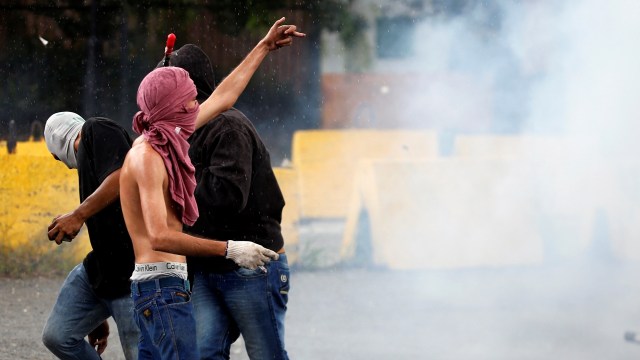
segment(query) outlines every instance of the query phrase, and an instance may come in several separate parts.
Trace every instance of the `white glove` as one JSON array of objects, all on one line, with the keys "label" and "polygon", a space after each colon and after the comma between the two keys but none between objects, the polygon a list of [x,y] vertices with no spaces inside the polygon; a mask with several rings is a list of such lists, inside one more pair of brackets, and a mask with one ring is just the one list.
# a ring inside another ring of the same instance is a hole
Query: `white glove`
[{"label": "white glove", "polygon": [[276,260],[278,259],[279,255],[275,252],[255,243],[248,241],[238,241],[228,240],[227,245],[226,258],[234,261],[239,266],[253,270],[270,262],[271,259]]}]

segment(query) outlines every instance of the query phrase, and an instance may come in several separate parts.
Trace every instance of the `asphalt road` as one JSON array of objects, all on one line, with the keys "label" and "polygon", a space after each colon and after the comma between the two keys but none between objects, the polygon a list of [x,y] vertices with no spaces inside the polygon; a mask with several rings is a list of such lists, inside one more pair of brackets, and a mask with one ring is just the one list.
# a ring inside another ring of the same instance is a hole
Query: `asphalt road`
[{"label": "asphalt road", "polygon": [[[293,271],[286,334],[287,347],[291,358],[304,360],[325,359],[555,359],[640,359],[640,345],[624,341],[625,330],[640,330],[640,264],[610,264],[581,262],[576,264],[511,268],[438,271],[394,271],[358,269],[337,269],[318,271]],[[40,342],[40,331],[63,279],[34,278],[25,280],[0,279],[0,359],[53,359]],[[110,345],[103,359],[122,359],[113,323]],[[247,359],[240,343],[233,348],[232,359]]]}]

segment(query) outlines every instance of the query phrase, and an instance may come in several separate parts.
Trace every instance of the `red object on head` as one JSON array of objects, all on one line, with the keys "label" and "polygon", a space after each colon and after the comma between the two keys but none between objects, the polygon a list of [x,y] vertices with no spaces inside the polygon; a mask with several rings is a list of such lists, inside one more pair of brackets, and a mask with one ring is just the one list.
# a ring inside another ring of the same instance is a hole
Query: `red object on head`
[{"label": "red object on head", "polygon": [[163,66],[169,66],[169,58],[173,50],[175,43],[176,38],[175,34],[171,33],[170,33],[167,38],[163,63]]},{"label": "red object on head", "polygon": [[166,45],[167,48],[172,50],[175,44],[176,37],[175,34],[171,33],[168,36],[167,40]]}]

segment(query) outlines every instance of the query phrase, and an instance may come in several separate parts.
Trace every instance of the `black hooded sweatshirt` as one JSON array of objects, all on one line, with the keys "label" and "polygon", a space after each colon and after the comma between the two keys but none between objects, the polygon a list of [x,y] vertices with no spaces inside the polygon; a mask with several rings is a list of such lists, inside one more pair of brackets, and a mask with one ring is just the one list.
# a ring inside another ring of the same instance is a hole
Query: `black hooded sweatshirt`
[{"label": "black hooded sweatshirt", "polygon": [[[284,244],[280,226],[282,210],[285,202],[272,168],[269,153],[254,127],[247,117],[235,108],[224,112],[193,133],[189,140],[190,146],[189,155],[196,170],[197,185],[195,195],[200,215],[194,226],[185,227],[185,231],[196,236],[219,240],[251,241],[274,251],[280,250]],[[215,86],[211,64],[205,53],[195,45],[188,44],[180,48],[171,56],[170,65],[181,67],[188,71],[198,90],[198,100],[203,101],[212,93]],[[234,262],[221,257],[188,257],[189,271],[226,272],[239,268]]]}]

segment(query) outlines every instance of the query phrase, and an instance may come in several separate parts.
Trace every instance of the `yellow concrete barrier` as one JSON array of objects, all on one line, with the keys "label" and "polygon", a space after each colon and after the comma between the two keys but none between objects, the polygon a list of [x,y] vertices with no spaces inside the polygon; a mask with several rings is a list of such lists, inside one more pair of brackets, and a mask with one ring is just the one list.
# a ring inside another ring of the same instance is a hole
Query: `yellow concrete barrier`
[{"label": "yellow concrete barrier", "polygon": [[594,177],[601,177],[599,173],[593,171],[598,160],[590,156],[585,164],[585,154],[580,152],[585,140],[576,137],[527,135],[468,135],[455,137],[454,157],[471,160],[498,159],[517,161],[528,164],[531,170],[529,174],[534,186],[538,221],[546,239],[548,258],[567,259],[581,256],[591,247],[594,236],[594,227],[598,205],[595,195],[601,191],[601,187],[593,181]]},{"label": "yellow concrete barrier", "polygon": [[594,193],[599,199],[606,217],[606,222],[609,233],[611,250],[617,258],[636,261],[640,260],[640,213],[640,162],[636,159],[618,159],[598,166],[598,182],[603,185],[600,191]]},{"label": "yellow concrete barrier", "polygon": [[297,173],[294,169],[288,168],[277,167],[273,169],[282,192],[285,199],[285,206],[283,210],[281,225],[282,234],[284,238],[287,257],[289,264],[294,264],[298,262],[299,258],[299,234],[298,230],[299,212],[299,197]]},{"label": "yellow concrete barrier", "polygon": [[380,159],[423,159],[437,157],[438,151],[436,132],[415,130],[305,130],[294,133],[292,149],[292,163],[298,174],[300,197],[300,209],[301,217],[310,218],[346,218],[356,168],[359,161],[367,158]]},{"label": "yellow concrete barrier", "polygon": [[343,257],[348,258],[354,256],[355,242],[354,236],[359,214],[365,209],[370,217],[372,257],[375,264],[395,269],[450,268],[480,266],[498,266],[540,263],[543,259],[543,242],[537,227],[533,197],[532,186],[527,179],[527,170],[512,161],[445,159],[441,160],[389,161],[374,160],[361,163],[356,195],[351,204],[341,251]]},{"label": "yellow concrete barrier", "polygon": [[468,158],[518,159],[516,160],[531,159],[542,159],[552,157],[556,157],[565,150],[566,139],[559,136],[514,135],[457,135],[454,141],[453,155],[457,157]]}]

